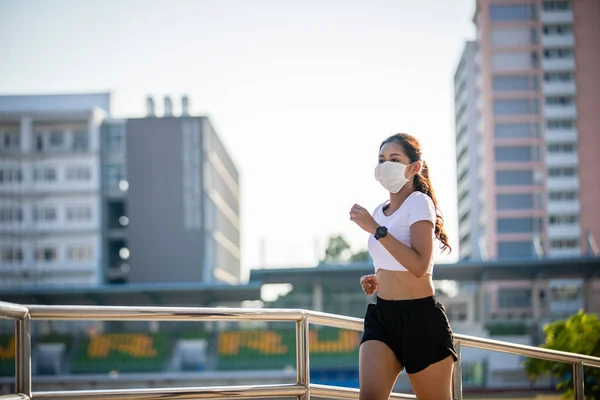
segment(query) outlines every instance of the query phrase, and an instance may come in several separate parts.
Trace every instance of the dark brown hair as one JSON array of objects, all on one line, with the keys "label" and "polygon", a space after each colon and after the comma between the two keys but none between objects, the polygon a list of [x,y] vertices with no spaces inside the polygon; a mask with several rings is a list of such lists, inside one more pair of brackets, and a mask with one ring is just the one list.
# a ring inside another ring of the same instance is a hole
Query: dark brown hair
[{"label": "dark brown hair", "polygon": [[452,251],[447,234],[443,225],[443,218],[438,207],[436,196],[430,180],[428,168],[426,163],[422,158],[421,146],[418,140],[409,134],[401,133],[390,136],[381,143],[380,150],[386,144],[391,143],[395,143],[401,146],[412,164],[417,161],[422,161],[421,172],[414,177],[414,182],[415,190],[423,193],[429,196],[433,202],[436,211],[435,236],[440,242],[440,247],[443,251],[447,250],[450,252]]}]

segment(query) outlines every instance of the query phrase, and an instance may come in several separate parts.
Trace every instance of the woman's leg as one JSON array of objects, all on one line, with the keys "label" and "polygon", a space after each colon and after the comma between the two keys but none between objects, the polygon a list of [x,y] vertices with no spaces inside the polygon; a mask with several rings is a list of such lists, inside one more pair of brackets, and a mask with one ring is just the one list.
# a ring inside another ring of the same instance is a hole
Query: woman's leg
[{"label": "woman's leg", "polygon": [[402,367],[392,350],[383,342],[376,340],[368,340],[361,344],[359,351],[359,364],[360,400],[387,400],[389,397],[398,376],[402,369]]},{"label": "woman's leg", "polygon": [[413,391],[419,400],[452,400],[452,375],[454,360],[453,356],[450,356],[438,362],[431,365],[419,372],[408,375]]}]

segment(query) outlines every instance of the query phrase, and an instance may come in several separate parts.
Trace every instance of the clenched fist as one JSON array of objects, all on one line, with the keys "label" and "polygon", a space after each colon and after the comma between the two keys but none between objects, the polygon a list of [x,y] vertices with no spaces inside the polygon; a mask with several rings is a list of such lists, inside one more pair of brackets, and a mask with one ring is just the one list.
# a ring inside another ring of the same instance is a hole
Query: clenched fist
[{"label": "clenched fist", "polygon": [[377,275],[373,274],[370,275],[366,275],[361,277],[360,283],[363,289],[363,290],[367,296],[371,295],[378,290],[378,280]]},{"label": "clenched fist", "polygon": [[370,234],[374,234],[379,225],[377,223],[369,212],[363,207],[357,204],[355,204],[350,211],[350,220],[354,222],[361,228]]}]

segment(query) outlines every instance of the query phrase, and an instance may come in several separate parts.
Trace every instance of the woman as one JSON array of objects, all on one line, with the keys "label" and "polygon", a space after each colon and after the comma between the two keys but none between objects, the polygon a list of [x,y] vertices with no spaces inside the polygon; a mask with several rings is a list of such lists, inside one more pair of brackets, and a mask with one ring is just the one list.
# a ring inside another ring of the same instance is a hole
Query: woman
[{"label": "woman", "polygon": [[433,274],[434,241],[438,240],[441,250],[451,250],[443,225],[443,220],[437,211],[437,202],[429,177],[426,162],[422,160],[420,144],[415,138],[407,134],[396,134],[385,140],[380,146],[379,163],[375,170],[375,177],[390,193],[390,199],[376,208],[372,215],[362,207],[354,204],[350,212],[350,219],[370,234],[368,246],[377,273],[361,277],[361,286],[367,296],[377,292],[377,303],[368,305],[365,317],[364,328],[359,354],[360,399],[369,400],[388,399],[401,369],[406,369],[413,391],[419,400],[450,400],[453,363],[456,359],[453,334],[443,307],[434,297]]}]

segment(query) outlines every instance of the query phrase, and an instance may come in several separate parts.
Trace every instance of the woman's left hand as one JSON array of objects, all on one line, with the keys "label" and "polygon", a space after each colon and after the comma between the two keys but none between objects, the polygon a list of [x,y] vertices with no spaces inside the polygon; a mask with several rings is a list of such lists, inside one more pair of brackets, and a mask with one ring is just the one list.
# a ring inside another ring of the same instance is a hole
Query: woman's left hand
[{"label": "woman's left hand", "polygon": [[367,232],[374,235],[376,230],[379,225],[367,210],[359,205],[355,204],[352,208],[350,212],[350,220],[356,223],[360,227]]}]

